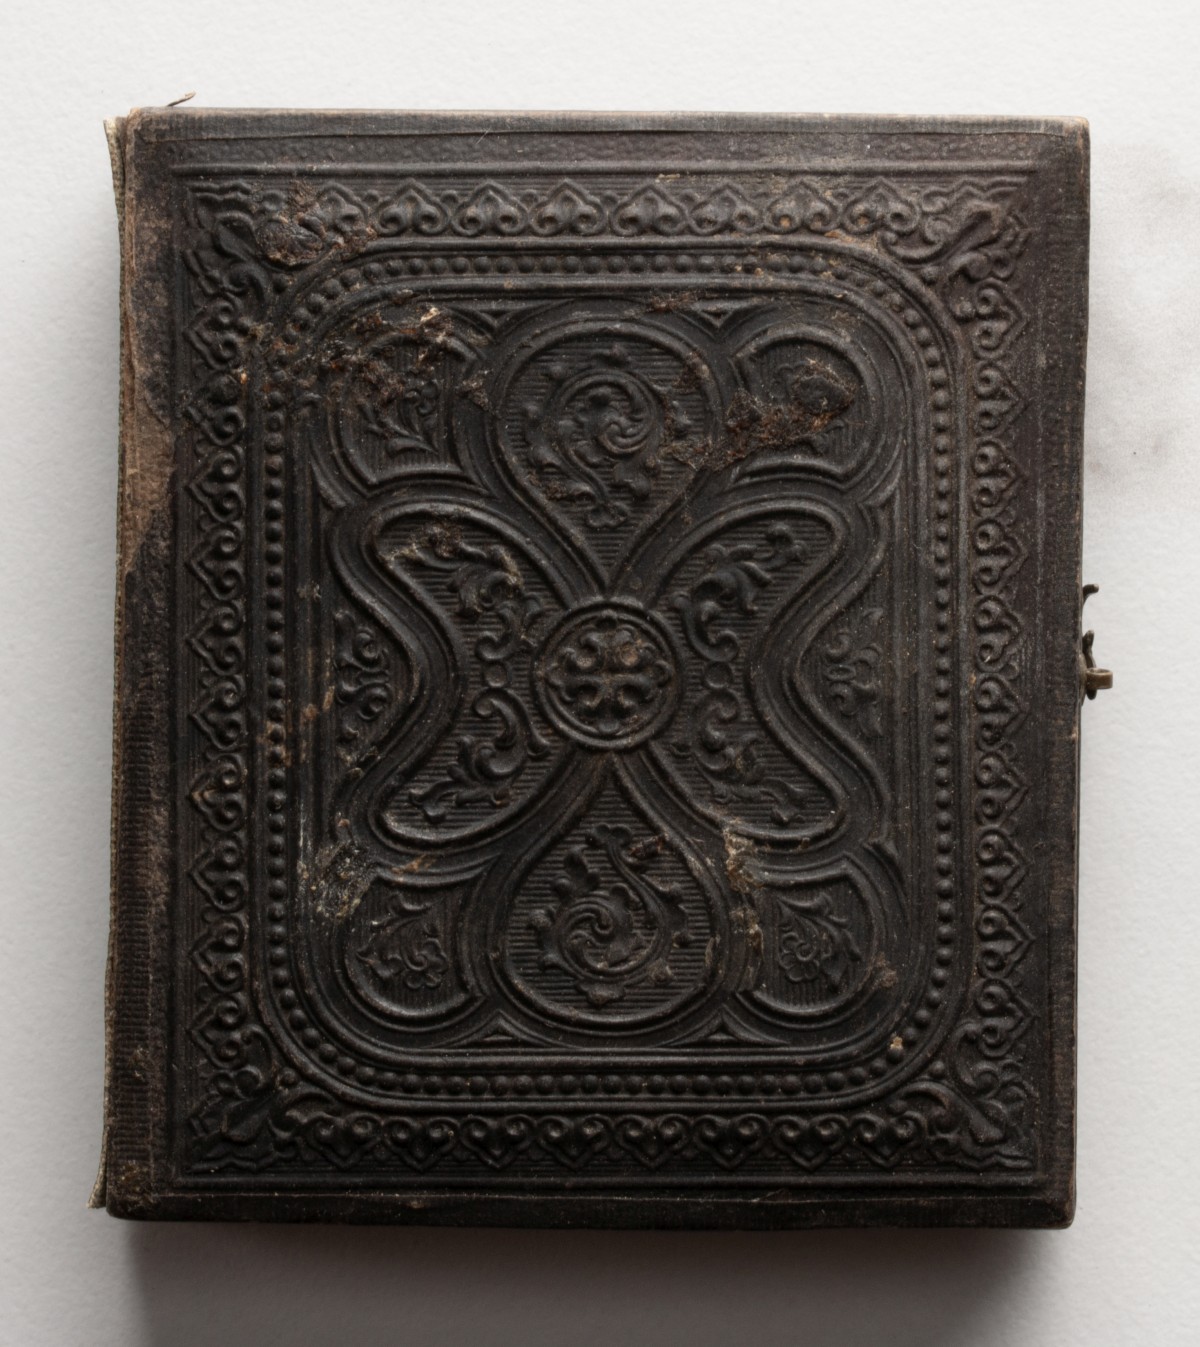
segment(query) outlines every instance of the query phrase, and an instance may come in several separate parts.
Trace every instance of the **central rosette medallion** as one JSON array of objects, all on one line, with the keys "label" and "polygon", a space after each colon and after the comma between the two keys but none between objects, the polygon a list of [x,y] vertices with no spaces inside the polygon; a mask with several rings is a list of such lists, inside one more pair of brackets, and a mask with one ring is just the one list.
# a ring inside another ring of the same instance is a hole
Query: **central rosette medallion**
[{"label": "central rosette medallion", "polygon": [[565,736],[594,748],[629,748],[649,738],[667,722],[675,708],[678,694],[678,662],[668,630],[662,620],[631,603],[598,599],[569,612],[552,631],[539,659],[537,685],[547,716]]}]

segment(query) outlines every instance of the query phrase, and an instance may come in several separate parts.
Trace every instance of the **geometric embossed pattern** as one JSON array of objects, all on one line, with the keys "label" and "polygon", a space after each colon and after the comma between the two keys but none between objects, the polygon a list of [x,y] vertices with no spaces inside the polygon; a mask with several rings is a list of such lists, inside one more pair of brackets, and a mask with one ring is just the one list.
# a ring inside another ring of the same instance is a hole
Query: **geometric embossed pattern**
[{"label": "geometric embossed pattern", "polygon": [[787,166],[708,161],[702,134],[646,152],[608,131],[613,152],[562,163],[533,137],[528,160],[413,162],[315,160],[258,171],[199,148],[170,161],[175,494],[172,797],[178,837],[169,1155],[182,1186],[497,1194],[741,1192],[958,1191],[973,1182],[999,1202],[1043,1183],[1059,1152],[1043,1127],[1059,1087],[1048,1063],[1047,908],[1027,838],[1043,808],[1030,718],[1045,656],[1031,598],[1047,565],[1027,524],[1042,482],[1028,447],[1059,413],[1036,397],[1036,346],[1048,303],[1030,260],[1049,257],[1044,164],[1016,131],[994,163],[969,133],[840,160],[792,148]]}]

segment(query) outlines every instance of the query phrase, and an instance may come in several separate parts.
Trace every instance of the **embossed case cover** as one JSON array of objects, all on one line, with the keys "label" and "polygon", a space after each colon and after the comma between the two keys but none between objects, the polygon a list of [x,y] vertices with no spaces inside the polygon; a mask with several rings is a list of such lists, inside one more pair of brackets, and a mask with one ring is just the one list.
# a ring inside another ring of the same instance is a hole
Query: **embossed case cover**
[{"label": "embossed case cover", "polygon": [[509,116],[150,110],[111,127],[123,232],[123,399],[113,904],[105,1158],[97,1199],[122,1216],[598,1225],[1065,1224],[1072,1214],[1081,420],[1086,319],[1087,139],[1083,122],[712,116]]}]

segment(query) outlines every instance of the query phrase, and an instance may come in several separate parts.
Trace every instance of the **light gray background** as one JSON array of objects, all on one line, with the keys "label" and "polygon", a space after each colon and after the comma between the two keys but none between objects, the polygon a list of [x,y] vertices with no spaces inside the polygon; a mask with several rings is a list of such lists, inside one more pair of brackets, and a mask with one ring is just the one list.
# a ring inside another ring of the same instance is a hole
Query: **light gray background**
[{"label": "light gray background", "polygon": [[[0,1341],[6,1344],[347,1344],[743,1344],[1179,1344],[1200,1342],[1197,904],[1200,490],[1200,135],[1196,22],[1187,4],[746,2],[373,3],[128,0],[121,4],[10,1],[0,16],[2,373],[0,377],[0,555],[3,567],[0,771],[0,1052]],[[117,370],[117,239],[100,118],[198,89],[202,105],[755,110],[1087,115],[1092,125],[1094,199],[1087,437],[1085,577],[1104,586],[1087,611],[1117,689],[1086,708],[1083,756],[1078,1217],[1071,1231],[711,1235],[138,1226],[84,1210],[99,1144],[107,869]]]}]

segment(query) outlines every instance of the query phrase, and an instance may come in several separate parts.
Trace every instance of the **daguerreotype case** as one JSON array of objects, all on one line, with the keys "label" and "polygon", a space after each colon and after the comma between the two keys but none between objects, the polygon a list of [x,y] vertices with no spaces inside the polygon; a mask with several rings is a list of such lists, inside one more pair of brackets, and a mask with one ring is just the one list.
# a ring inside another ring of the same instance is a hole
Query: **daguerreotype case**
[{"label": "daguerreotype case", "polygon": [[105,1160],[97,1197],[120,1216],[637,1226],[1060,1225],[1073,1213],[1076,754],[1084,676],[1078,575],[1088,213],[1087,127],[1078,121],[706,116],[507,116],[205,111],[139,111],[110,127],[122,221],[122,418],[113,908]]}]

